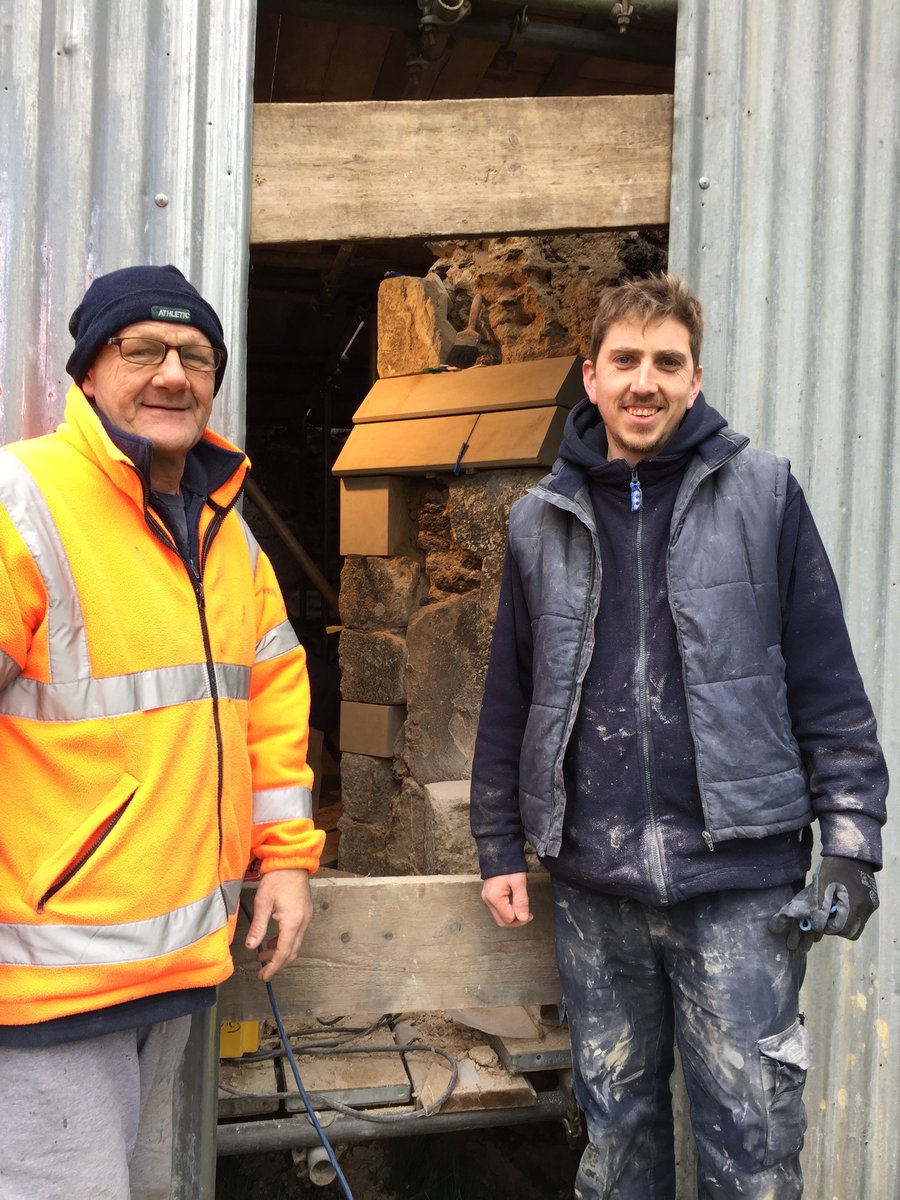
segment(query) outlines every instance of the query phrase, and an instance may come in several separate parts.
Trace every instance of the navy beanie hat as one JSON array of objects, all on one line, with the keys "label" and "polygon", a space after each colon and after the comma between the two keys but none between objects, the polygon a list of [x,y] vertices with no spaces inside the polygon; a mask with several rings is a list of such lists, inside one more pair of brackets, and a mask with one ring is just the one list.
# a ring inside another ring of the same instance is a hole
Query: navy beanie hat
[{"label": "navy beanie hat", "polygon": [[[123,268],[99,277],[92,282],[69,321],[69,330],[76,341],[65,368],[79,386],[109,338],[130,324],[146,321],[162,321],[193,326],[205,334],[213,347],[226,351],[221,322],[215,311],[174,265],[156,266],[147,265]],[[220,389],[226,365],[224,360],[215,375],[214,395]]]}]

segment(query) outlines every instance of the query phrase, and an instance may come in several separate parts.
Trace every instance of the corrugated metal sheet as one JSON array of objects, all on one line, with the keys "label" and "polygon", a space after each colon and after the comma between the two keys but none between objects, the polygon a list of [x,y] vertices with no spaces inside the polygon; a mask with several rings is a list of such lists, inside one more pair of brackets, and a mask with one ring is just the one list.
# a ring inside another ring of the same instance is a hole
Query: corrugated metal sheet
[{"label": "corrugated metal sheet", "polygon": [[175,263],[214,305],[222,319],[232,358],[213,418],[214,427],[234,440],[242,440],[244,425],[246,295],[249,254],[249,176],[255,3],[239,0],[0,0],[0,443],[46,431],[58,423],[68,382],[64,369],[71,345],[67,319],[94,276],[136,262]]},{"label": "corrugated metal sheet", "polygon": [[[898,442],[898,316],[900,177],[900,27],[895,0],[682,0],[679,15],[670,264],[694,283],[707,311],[704,388],[712,402],[759,445],[788,455],[808,495],[841,585],[857,656],[877,713],[894,778],[900,778],[898,639],[900,620],[900,461]],[[806,1094],[810,1125],[804,1159],[808,1195],[823,1200],[897,1200],[900,1190],[895,1120],[900,1108],[900,985],[898,861],[900,822],[887,825],[881,910],[858,944],[827,938],[811,954],[803,1001],[818,1047]]]}]

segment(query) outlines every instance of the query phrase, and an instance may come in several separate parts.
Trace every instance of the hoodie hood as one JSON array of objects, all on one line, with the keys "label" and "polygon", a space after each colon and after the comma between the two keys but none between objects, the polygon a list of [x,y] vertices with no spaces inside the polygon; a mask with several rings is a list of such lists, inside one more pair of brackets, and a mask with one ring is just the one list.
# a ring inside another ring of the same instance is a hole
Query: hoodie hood
[{"label": "hoodie hood", "polygon": [[[611,465],[607,459],[608,445],[605,427],[596,407],[586,396],[571,411],[566,421],[560,453],[560,459],[592,474],[605,469]],[[648,456],[645,462],[673,460],[697,448],[728,425],[725,418],[709,405],[701,390],[670,441],[659,455]]]}]

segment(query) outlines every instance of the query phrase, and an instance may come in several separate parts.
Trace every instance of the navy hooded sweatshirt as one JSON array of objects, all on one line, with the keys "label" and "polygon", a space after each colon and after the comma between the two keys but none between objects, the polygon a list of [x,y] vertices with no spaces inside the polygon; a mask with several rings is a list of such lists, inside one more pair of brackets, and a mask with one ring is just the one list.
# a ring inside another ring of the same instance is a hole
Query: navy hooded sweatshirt
[{"label": "navy hooded sweatshirt", "polygon": [[[603,573],[595,646],[565,760],[566,813],[560,854],[542,861],[554,877],[659,906],[711,891],[769,887],[801,880],[810,865],[812,830],[707,845],[677,639],[666,587],[666,559],[674,501],[692,453],[727,423],[700,395],[663,453],[642,460],[634,471],[623,459],[608,462],[606,432],[595,407],[586,399],[570,413],[551,485],[570,494],[586,481],[596,519]],[[788,706],[822,826],[823,850],[880,865],[887,773],[875,732],[875,720],[856,667],[832,570],[799,484],[791,475],[777,557]],[[530,623],[516,563],[508,552],[472,774],[472,815],[484,877],[525,870],[523,838],[513,813],[483,812],[481,796],[516,796],[517,780],[503,778],[517,759],[530,697],[531,647]],[[636,478],[641,490],[641,513],[631,511],[631,485]],[[635,651],[642,633],[647,651],[642,662]],[[841,814],[831,835],[828,824],[830,810]]]}]

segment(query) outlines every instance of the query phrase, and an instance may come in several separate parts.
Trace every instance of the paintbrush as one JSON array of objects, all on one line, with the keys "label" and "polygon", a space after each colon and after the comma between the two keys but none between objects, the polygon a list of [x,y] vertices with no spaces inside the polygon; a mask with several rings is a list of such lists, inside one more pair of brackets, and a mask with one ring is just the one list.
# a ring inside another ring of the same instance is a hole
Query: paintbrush
[{"label": "paintbrush", "polygon": [[479,334],[477,328],[483,302],[482,293],[476,292],[473,298],[466,327],[457,333],[447,358],[447,366],[463,369],[474,365],[477,358],[479,345]]}]

